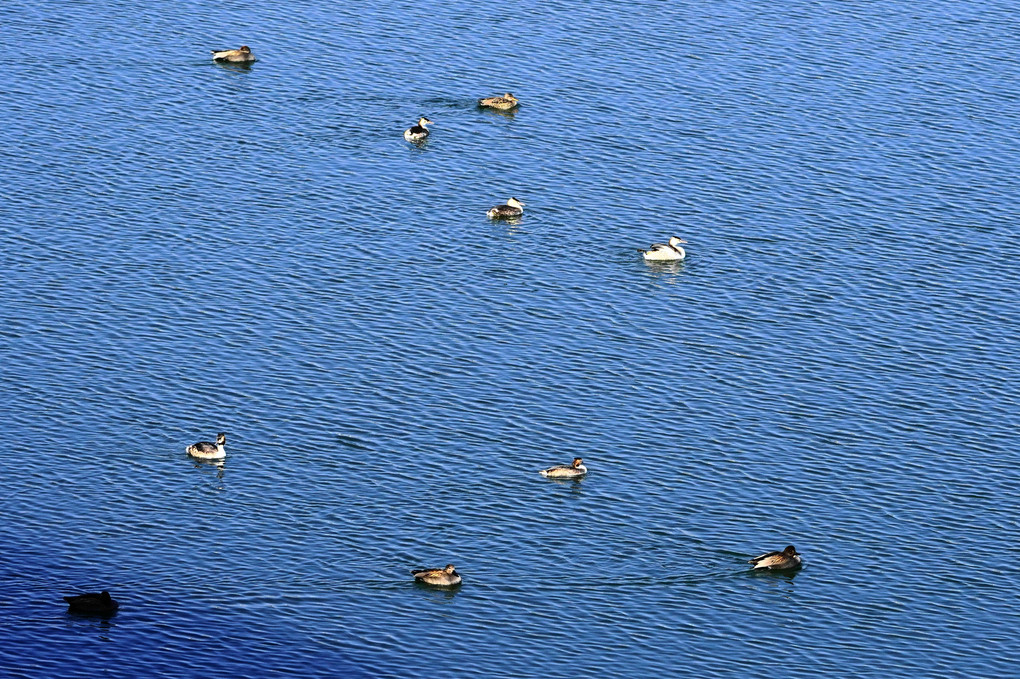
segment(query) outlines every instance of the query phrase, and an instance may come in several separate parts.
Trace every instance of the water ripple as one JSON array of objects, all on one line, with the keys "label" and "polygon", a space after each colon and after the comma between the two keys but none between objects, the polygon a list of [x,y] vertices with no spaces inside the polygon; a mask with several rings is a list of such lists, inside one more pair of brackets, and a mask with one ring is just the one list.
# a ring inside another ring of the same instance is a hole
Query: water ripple
[{"label": "water ripple", "polygon": [[[190,1],[156,9],[124,0],[61,6],[59,14],[15,2],[0,41],[14,55],[2,76],[0,166],[9,169],[0,214],[5,460],[0,666],[10,676],[262,676],[268,669],[303,676],[643,676],[685,669],[709,677],[775,669],[796,677],[835,674],[1011,676],[1014,568],[1009,539],[1015,532],[1018,325],[1015,167],[1020,159],[1012,8],[1004,3],[795,2],[779,7],[717,2],[710,11],[655,2],[486,6],[452,4],[339,7],[310,2],[217,7]],[[108,621],[67,615],[62,594],[110,589],[123,607]],[[747,557],[792,543],[804,554],[806,568],[793,575],[747,572]],[[454,562],[466,581],[453,592],[415,586],[408,569]],[[635,250],[676,233],[690,242],[685,263],[645,264]],[[184,446],[227,431],[229,456],[221,465],[190,460]],[[207,50],[249,43],[260,60],[247,69],[214,65]],[[581,455],[592,472],[580,482],[546,480],[536,471]],[[519,223],[489,222],[485,210],[514,194],[529,205]],[[475,98],[512,90],[524,103],[511,115],[478,110]],[[412,148],[399,136],[421,114],[436,120],[428,144]]]}]

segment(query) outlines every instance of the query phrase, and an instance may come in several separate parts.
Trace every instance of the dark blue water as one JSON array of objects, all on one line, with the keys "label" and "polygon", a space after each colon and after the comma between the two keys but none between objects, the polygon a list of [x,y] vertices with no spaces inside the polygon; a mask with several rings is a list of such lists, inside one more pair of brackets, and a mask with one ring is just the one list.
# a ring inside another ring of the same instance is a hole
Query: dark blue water
[{"label": "dark blue water", "polygon": [[[0,675],[21,677],[92,676],[594,677],[699,676],[1013,676],[1020,649],[1017,567],[1020,334],[1017,169],[1020,165],[1020,29],[1012,2],[636,2],[448,3],[121,2],[6,3],[0,35],[0,241],[3,476],[0,509]],[[108,621],[68,616],[62,595],[108,588],[122,606]],[[792,543],[805,557],[796,575],[749,574],[746,558]],[[415,587],[408,569],[453,562],[465,581],[451,593]],[[690,242],[683,264],[646,264],[635,250],[677,234]],[[183,447],[228,432],[226,464],[195,463]],[[536,470],[582,456],[592,473],[579,483],[543,480]],[[247,43],[260,60],[249,69],[214,65],[207,52]],[[514,195],[528,204],[519,224],[488,222],[484,211]],[[512,91],[523,103],[514,115],[478,110],[474,99]],[[422,114],[436,122],[420,149],[400,136]]]}]

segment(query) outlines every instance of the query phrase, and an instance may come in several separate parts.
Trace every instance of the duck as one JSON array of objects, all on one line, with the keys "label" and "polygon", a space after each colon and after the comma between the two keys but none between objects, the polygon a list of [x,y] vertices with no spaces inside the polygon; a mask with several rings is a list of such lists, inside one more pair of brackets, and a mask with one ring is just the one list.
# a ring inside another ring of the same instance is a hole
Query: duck
[{"label": "duck", "polygon": [[251,49],[246,45],[242,45],[239,49],[219,50],[212,50],[213,57],[214,61],[220,62],[237,63],[248,63],[256,61],[255,56],[251,53]]},{"label": "duck", "polygon": [[584,466],[582,458],[578,457],[573,459],[571,465],[560,465],[539,471],[542,476],[549,478],[578,478],[587,474],[587,468]]},{"label": "duck", "polygon": [[487,213],[488,219],[498,219],[520,217],[523,213],[524,203],[515,197],[510,197],[506,204],[494,206]]},{"label": "duck", "polygon": [[204,459],[223,459],[226,455],[224,447],[225,441],[225,433],[218,433],[215,444],[205,441],[201,441],[186,447],[186,452],[193,457]]},{"label": "duck", "polygon": [[68,603],[70,612],[89,615],[111,615],[117,611],[119,607],[119,603],[112,599],[108,591],[104,590],[99,593],[85,593],[77,595],[62,597]]},{"label": "duck", "polygon": [[643,258],[647,261],[679,261],[685,259],[686,251],[679,245],[688,243],[679,237],[674,236],[669,239],[668,244],[657,243],[652,245],[646,250],[639,249],[643,254]]},{"label": "duck", "polygon": [[417,582],[437,586],[446,586],[446,587],[458,585],[462,582],[461,576],[457,573],[453,564],[447,564],[444,568],[438,569],[419,569],[411,570],[411,572]]},{"label": "duck", "polygon": [[433,124],[433,122],[425,117],[421,117],[416,125],[406,130],[403,135],[405,140],[409,142],[419,142],[425,140],[430,133],[428,129],[424,126],[428,124]]},{"label": "duck", "polygon": [[519,103],[518,99],[508,92],[501,96],[478,99],[479,106],[487,108],[492,108],[500,110],[508,110],[517,107]]},{"label": "duck", "polygon": [[753,564],[753,570],[763,569],[772,570],[789,570],[801,567],[801,556],[796,552],[795,547],[791,545],[786,547],[783,551],[772,551],[749,560],[748,563]]}]

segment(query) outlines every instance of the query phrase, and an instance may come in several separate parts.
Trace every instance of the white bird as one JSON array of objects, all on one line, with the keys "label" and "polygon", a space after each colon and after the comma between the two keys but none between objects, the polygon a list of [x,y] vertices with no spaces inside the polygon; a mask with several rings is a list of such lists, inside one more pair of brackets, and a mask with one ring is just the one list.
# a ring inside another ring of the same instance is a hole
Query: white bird
[{"label": "white bird", "polygon": [[487,213],[488,219],[498,219],[520,217],[523,213],[523,208],[525,204],[521,201],[514,197],[510,197],[506,204],[496,206],[490,209]]},{"label": "white bird", "polygon": [[403,135],[405,140],[409,142],[419,142],[425,140],[430,133],[428,129],[424,126],[428,124],[433,124],[433,122],[425,117],[421,117],[416,125],[406,130]]},{"label": "white bird", "polygon": [[224,448],[225,440],[225,433],[218,433],[215,444],[206,441],[202,441],[188,446],[185,451],[191,456],[202,459],[220,459],[225,458],[226,453]]},{"label": "white bird", "polygon": [[684,259],[686,255],[685,250],[679,244],[686,244],[686,241],[675,236],[669,239],[668,244],[657,243],[652,245],[646,250],[638,250],[643,253],[643,258],[647,261],[679,261]]}]

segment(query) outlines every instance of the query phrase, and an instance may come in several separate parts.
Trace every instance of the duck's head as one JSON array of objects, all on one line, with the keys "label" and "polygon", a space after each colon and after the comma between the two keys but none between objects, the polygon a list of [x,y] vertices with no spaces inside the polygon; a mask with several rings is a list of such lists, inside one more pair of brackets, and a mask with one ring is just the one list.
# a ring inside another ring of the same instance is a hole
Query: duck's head
[{"label": "duck's head", "polygon": [[578,457],[577,457],[573,459],[572,466],[574,468],[578,468],[582,466],[583,462],[582,458]]},{"label": "duck's head", "polygon": [[507,204],[513,207],[521,209],[526,205],[521,201],[514,197],[508,198]]},{"label": "duck's head", "polygon": [[226,442],[225,441],[226,434],[221,432],[217,434],[217,438],[216,441],[217,445],[222,445]]},{"label": "duck's head", "polygon": [[674,236],[669,239],[669,245],[674,246],[681,244],[687,244],[687,241],[675,236]]},{"label": "duck's head", "polygon": [[239,49],[239,51],[245,53],[249,53],[251,52],[250,47],[246,45],[242,45]]},{"label": "duck's head", "polygon": [[507,92],[506,94],[505,92],[504,98],[515,102],[517,101],[516,97],[511,93]]},{"label": "duck's head", "polygon": [[443,570],[444,572],[448,574],[452,574],[455,572],[455,568],[453,564],[447,564]]},{"label": "duck's head", "polygon": [[790,545],[783,550],[783,554],[788,557],[799,556],[795,549],[794,546]]},{"label": "duck's head", "polygon": [[419,117],[418,125],[422,126],[423,127],[428,124],[433,124],[433,121],[432,121],[425,117],[421,117],[420,119]]}]

